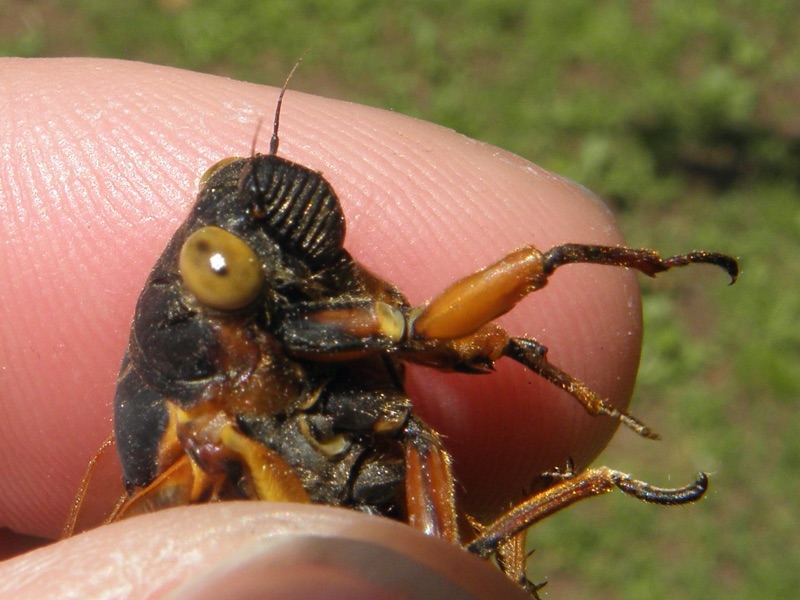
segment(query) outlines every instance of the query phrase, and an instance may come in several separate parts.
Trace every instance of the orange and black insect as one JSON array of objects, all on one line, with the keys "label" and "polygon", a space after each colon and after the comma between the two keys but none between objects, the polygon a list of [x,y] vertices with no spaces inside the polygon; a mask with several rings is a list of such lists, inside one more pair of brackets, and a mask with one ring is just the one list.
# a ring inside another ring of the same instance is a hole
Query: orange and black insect
[{"label": "orange and black insect", "polygon": [[494,321],[530,293],[543,287],[558,268],[575,262],[633,268],[650,275],[698,262],[721,266],[734,281],[738,273],[737,260],[718,253],[697,252],[665,258],[650,250],[565,243],[543,253],[531,245],[516,249],[492,265],[458,281],[422,307],[411,306],[399,289],[363,268],[344,248],[346,220],[335,192],[321,174],[278,156],[278,124],[285,85],[278,101],[270,153],[222,160],[203,176],[198,200],[154,267],[137,303],[129,343],[120,371],[115,400],[115,435],[127,493],[110,520],[171,506],[231,499],[308,502],[347,507],[404,521],[427,534],[445,538],[484,558],[495,557],[507,574],[535,595],[535,587],[524,578],[524,530],[543,518],[579,500],[618,488],[639,499],[665,505],[690,503],[704,494],[706,475],[682,489],[658,489],[606,467],[552,478],[553,484],[467,537],[469,517],[458,511],[449,457],[435,431],[415,415],[404,389],[404,363],[416,363],[443,370],[483,374],[503,357],[516,361],[568,392],[592,414],[616,418],[643,436],[655,435],[632,415],[614,409],[588,388],[547,361],[545,346],[532,339],[513,337]]}]

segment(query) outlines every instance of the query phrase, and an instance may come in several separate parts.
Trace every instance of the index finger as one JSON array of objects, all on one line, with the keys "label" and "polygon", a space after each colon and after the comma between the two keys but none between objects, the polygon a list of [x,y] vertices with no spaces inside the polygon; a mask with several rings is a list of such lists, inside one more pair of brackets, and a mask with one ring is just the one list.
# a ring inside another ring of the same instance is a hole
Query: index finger
[{"label": "index finger", "polygon": [[[249,154],[258,118],[271,115],[277,90],[189,72],[119,61],[3,59],[4,95],[0,124],[3,154],[0,276],[4,282],[0,312],[4,338],[0,346],[1,388],[0,453],[16,457],[0,464],[0,525],[51,537],[59,531],[86,461],[110,430],[114,384],[136,299],[153,263],[195,199],[199,175],[217,159]],[[562,242],[621,243],[621,238],[607,209],[585,190],[509,154],[440,127],[387,112],[289,91],[284,102],[280,155],[323,173],[340,196],[348,224],[346,247],[356,259],[403,290],[412,303],[421,304],[449,282],[491,262],[520,244],[533,243],[543,249]],[[519,367],[500,363],[496,374],[481,377],[445,375],[418,368],[409,373],[408,389],[416,410],[442,434],[453,457],[467,512],[486,515],[518,494],[535,475],[572,459],[584,466],[603,448],[617,423],[588,416],[568,396]],[[620,269],[572,266],[502,320],[513,334],[535,337],[551,348],[551,359],[619,406],[628,402],[636,367],[640,338],[638,291],[632,274]]]}]

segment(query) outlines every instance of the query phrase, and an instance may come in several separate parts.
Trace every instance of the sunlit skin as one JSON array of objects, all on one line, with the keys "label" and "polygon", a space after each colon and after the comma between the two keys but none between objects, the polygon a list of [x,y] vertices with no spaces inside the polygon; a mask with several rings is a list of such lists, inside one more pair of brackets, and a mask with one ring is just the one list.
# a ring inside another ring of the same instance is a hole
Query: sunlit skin
[{"label": "sunlit skin", "polygon": [[[56,537],[87,461],[110,430],[110,401],[135,299],[151,265],[194,197],[199,175],[217,158],[248,153],[256,119],[267,111],[275,92],[251,85],[143,65],[96,61],[3,61],[3,72],[9,79],[0,133],[15,144],[4,147],[2,259],[4,340],[0,348],[3,417],[0,421],[2,455],[25,458],[0,464],[0,524],[22,534]],[[437,127],[395,115],[290,92],[283,116],[282,155],[326,173],[342,199],[348,219],[348,249],[356,258],[401,288],[419,305],[450,282],[492,262],[509,250],[533,242],[542,249],[567,241],[615,244],[623,242],[607,210],[584,190],[536,169],[522,160]],[[517,494],[529,477],[571,457],[582,467],[603,447],[616,426],[610,419],[592,418],[561,392],[521,370],[504,364],[497,376],[454,377],[419,368],[410,373],[409,391],[421,414],[447,439],[469,511],[491,514]],[[638,297],[633,273],[602,267],[568,267],[548,287],[522,303],[501,322],[511,332],[535,336],[548,346],[562,368],[578,375],[617,406],[625,406],[633,384],[640,342]],[[89,534],[110,549],[143,535],[148,541],[180,539],[183,521],[166,513],[148,515],[147,529],[106,527]],[[54,561],[49,579],[85,578],[82,572],[102,568],[103,553],[94,560]],[[98,474],[97,513],[119,496],[119,468],[111,464]],[[378,522],[368,535],[388,540],[396,529]],[[51,550],[66,558],[79,542],[70,539]],[[215,507],[200,507],[210,528],[217,526]],[[22,539],[5,535],[4,550],[25,547]],[[306,508],[297,511],[297,523],[314,529]],[[3,564],[2,581],[13,581],[14,561]],[[514,587],[498,579],[498,594],[515,595]],[[263,515],[264,509],[246,504],[240,514]],[[130,556],[147,570],[147,553],[137,556]],[[341,516],[355,528],[363,516]],[[154,583],[140,580],[142,595]],[[411,536],[406,548],[413,553],[416,538]],[[87,80],[86,67],[100,67]]]}]

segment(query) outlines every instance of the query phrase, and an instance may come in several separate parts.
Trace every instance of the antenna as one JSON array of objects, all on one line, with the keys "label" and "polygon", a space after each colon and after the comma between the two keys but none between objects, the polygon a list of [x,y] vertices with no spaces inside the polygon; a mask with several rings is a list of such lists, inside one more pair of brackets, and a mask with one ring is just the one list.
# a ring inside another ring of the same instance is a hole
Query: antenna
[{"label": "antenna", "polygon": [[[283,98],[289,83],[293,75],[308,52],[307,49],[297,61],[291,70],[286,79],[280,92],[277,103],[273,124],[273,131],[270,143],[269,155],[276,155],[279,144],[278,130],[279,128],[280,114]],[[260,128],[261,124],[261,120],[258,127]]]}]

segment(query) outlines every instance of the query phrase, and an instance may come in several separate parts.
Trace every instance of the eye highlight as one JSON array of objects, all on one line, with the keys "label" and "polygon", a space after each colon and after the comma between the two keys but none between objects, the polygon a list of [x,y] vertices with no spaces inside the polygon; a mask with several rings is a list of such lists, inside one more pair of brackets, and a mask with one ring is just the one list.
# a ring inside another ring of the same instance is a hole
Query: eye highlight
[{"label": "eye highlight", "polygon": [[210,307],[222,310],[233,310],[244,307],[257,297],[264,285],[264,275],[255,253],[249,245],[236,235],[214,226],[207,226],[196,231],[189,236],[182,246],[179,258],[179,270],[184,283],[200,302]]}]

